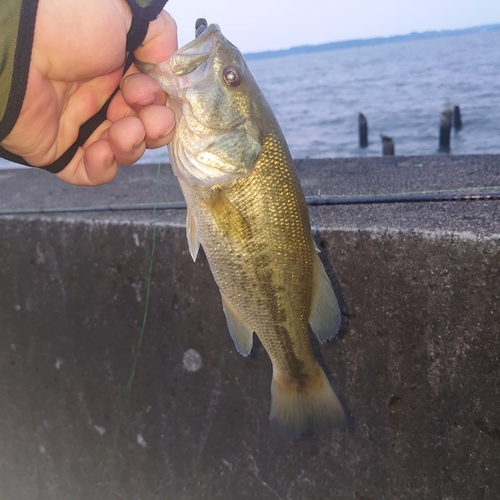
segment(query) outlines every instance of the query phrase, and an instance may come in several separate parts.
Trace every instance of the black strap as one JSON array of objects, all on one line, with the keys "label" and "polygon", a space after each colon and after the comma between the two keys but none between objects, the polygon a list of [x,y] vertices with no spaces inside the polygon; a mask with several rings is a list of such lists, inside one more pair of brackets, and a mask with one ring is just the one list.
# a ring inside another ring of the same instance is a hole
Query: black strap
[{"label": "black strap", "polygon": [[146,36],[148,29],[149,25],[149,21],[148,19],[137,17],[135,14],[132,19],[131,26],[127,34],[126,49],[127,52],[132,52],[136,50],[142,43]]},{"label": "black strap", "polygon": [[[124,69],[124,73],[128,70],[134,59],[132,52],[138,48],[142,43],[147,33],[149,22],[155,19],[163,8],[167,0],[152,0],[148,6],[144,7],[139,6],[132,0],[127,0],[131,9],[133,14],[131,26],[127,34],[126,49],[128,53]],[[54,162],[49,165],[40,168],[52,173],[57,173],[63,170],[68,164],[77,152],[78,148],[82,146],[96,129],[106,118],[106,114],[109,106],[112,100],[120,88],[118,86],[100,110],[80,127],[79,134],[74,144],[59,158]],[[0,146],[0,156],[13,162],[27,166],[32,166],[21,157],[6,150]],[[15,118],[10,131],[18,117],[21,108],[26,86],[24,86],[24,90],[17,113],[15,113]],[[29,59],[31,54],[32,39],[29,44]],[[29,69],[29,63],[24,65],[27,72]],[[34,16],[36,16],[36,7],[34,10]],[[13,79],[13,83],[19,81]]]}]

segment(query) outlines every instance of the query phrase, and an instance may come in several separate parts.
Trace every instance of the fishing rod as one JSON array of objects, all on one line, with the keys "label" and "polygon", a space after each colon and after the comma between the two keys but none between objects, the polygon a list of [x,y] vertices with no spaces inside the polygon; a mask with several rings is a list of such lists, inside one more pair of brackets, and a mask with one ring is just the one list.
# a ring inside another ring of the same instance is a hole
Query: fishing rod
[{"label": "fishing rod", "polygon": [[[468,201],[485,201],[500,200],[500,187],[495,187],[489,188],[477,188],[465,191],[453,191],[399,193],[356,195],[325,195],[321,194],[306,196],[306,203],[310,206],[359,205],[409,203]],[[15,209],[0,209],[0,216],[5,215],[57,214],[64,213],[143,211],[160,210],[179,210],[186,209],[186,204],[182,201],[169,202],[126,204],[115,204],[79,207],[59,207]]]},{"label": "fishing rod", "polygon": [[306,197],[307,204],[311,206],[332,205],[374,204],[412,203],[433,202],[468,201],[479,201],[500,200],[500,191],[479,193],[473,192],[462,193],[458,192],[413,193],[377,194],[373,195],[351,196],[325,196],[319,195]]}]

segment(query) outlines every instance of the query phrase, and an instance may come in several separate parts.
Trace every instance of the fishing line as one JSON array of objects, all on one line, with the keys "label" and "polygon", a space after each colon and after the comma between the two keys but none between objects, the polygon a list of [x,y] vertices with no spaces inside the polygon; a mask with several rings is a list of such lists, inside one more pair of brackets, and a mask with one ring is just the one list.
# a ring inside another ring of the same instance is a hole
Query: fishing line
[{"label": "fishing line", "polygon": [[[306,196],[306,203],[311,206],[327,205],[380,204],[404,203],[441,202],[464,201],[483,201],[500,200],[500,186],[486,186],[482,187],[458,188],[451,190],[439,190],[393,193],[381,193],[358,195],[323,194],[311,195]],[[171,202],[116,204],[76,207],[34,208],[8,209],[0,209],[0,215],[22,215],[45,214],[103,212],[153,211],[155,217],[158,210],[177,210],[186,209],[185,201],[173,201]],[[158,186],[154,187],[157,191]]]},{"label": "fishing line", "polygon": [[152,234],[151,251],[149,259],[148,273],[146,283],[146,292],[140,332],[136,342],[132,349],[132,368],[126,385],[124,389],[117,399],[113,412],[113,421],[116,417],[117,422],[112,435],[112,447],[109,451],[108,468],[110,476],[110,489],[112,486],[114,477],[116,458],[116,453],[118,438],[121,429],[124,414],[123,410],[130,398],[131,391],[137,368],[138,361],[144,337],[148,315],[152,276],[154,257],[156,246],[157,233],[156,228],[156,217],[157,211],[155,202],[158,189],[161,169],[161,162],[159,162],[157,173],[153,189],[152,200],[153,200],[152,207],[153,212],[150,223],[152,230]]},{"label": "fishing line", "polygon": [[[156,204],[154,204],[151,222],[152,232],[152,238],[151,251],[148,274],[146,288],[146,295],[141,328],[134,355],[132,369],[127,386],[128,393],[130,393],[137,366],[138,356],[142,345],[148,313],[152,274],[154,257],[156,246],[156,215],[157,209]],[[153,200],[155,200],[158,189],[160,175],[161,163],[158,163],[158,170],[153,192]]]}]

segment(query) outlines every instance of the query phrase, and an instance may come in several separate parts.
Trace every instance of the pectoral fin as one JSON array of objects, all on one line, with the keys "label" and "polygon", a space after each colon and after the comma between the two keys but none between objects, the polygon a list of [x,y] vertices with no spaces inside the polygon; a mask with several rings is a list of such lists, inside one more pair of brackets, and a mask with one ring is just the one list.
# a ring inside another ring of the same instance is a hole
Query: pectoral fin
[{"label": "pectoral fin", "polygon": [[244,241],[252,238],[252,231],[250,225],[242,214],[227,197],[221,189],[214,189],[211,198],[205,201],[206,206],[210,212],[219,230],[225,238],[237,241]]},{"label": "pectoral fin", "polygon": [[221,291],[223,307],[228,327],[236,348],[239,353],[244,356],[248,356],[252,348],[253,340],[253,330],[245,320],[225,297]]},{"label": "pectoral fin", "polygon": [[316,254],[314,257],[314,289],[312,305],[309,320],[310,325],[313,331],[320,342],[324,342],[333,337],[338,333],[341,322],[341,314],[338,302],[327,274],[321,261]]},{"label": "pectoral fin", "polygon": [[188,242],[189,250],[194,262],[195,261],[199,250],[200,244],[198,237],[195,221],[192,213],[188,210],[187,214],[186,225],[186,234]]}]

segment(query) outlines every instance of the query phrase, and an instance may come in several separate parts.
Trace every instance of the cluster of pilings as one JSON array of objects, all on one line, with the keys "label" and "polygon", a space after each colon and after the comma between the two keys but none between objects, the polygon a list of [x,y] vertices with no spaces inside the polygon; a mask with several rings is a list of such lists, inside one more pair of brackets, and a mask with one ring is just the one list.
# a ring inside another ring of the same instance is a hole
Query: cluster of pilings
[{"label": "cluster of pilings", "polygon": [[[459,106],[454,106],[453,111],[450,107],[446,107],[441,114],[440,121],[439,146],[438,151],[444,153],[450,153],[450,139],[452,125],[456,131],[460,130],[462,127],[461,115]],[[364,113],[359,113],[358,118],[359,140],[359,147],[364,148],[368,147],[368,123]],[[395,155],[394,139],[384,134],[379,134],[382,142],[382,156],[391,156]]]}]

